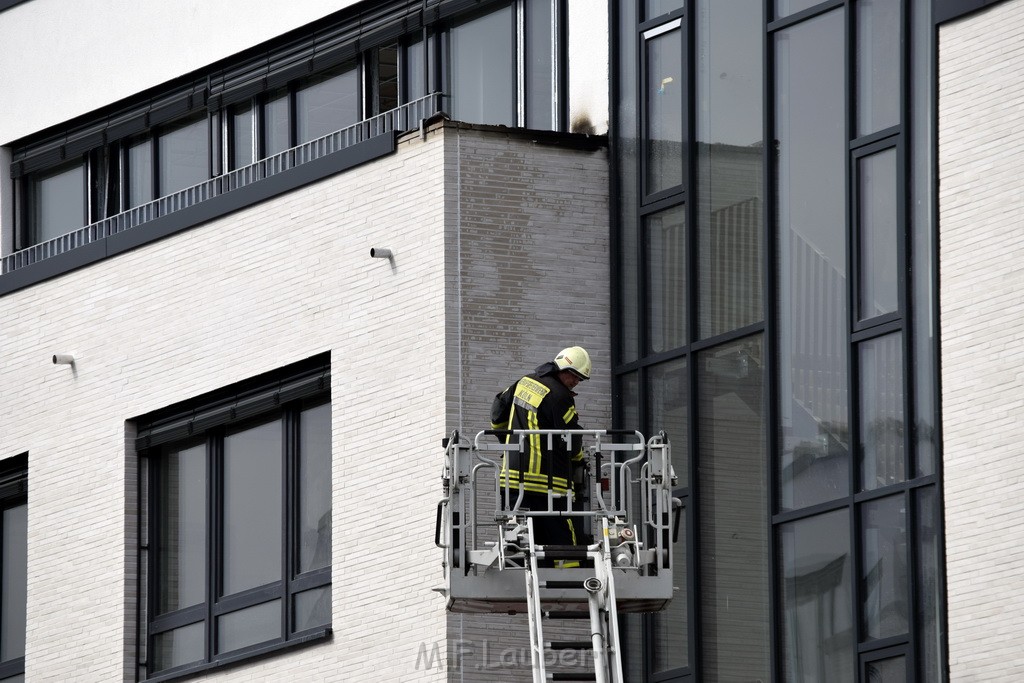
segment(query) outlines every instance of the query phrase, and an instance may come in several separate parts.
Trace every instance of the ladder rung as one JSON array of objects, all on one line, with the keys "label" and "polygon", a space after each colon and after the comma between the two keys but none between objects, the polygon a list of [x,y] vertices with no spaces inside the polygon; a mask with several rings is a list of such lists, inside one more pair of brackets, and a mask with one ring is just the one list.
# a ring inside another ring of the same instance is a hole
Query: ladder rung
[{"label": "ladder rung", "polygon": [[592,649],[593,645],[592,641],[584,640],[578,641],[552,641],[548,643],[548,648],[552,650],[579,650]]},{"label": "ladder rung", "polygon": [[584,673],[553,673],[549,675],[549,679],[553,681],[596,681],[597,679],[595,673]]},{"label": "ladder rung", "polygon": [[548,580],[541,582],[541,587],[551,589],[584,589],[584,581]]},{"label": "ladder rung", "polygon": [[581,620],[585,619],[589,620],[590,616],[589,612],[579,611],[549,611],[543,613],[543,616],[549,619],[556,620]]},{"label": "ladder rung", "polygon": [[537,548],[538,556],[548,559],[588,559],[588,547],[584,545],[545,545]]}]

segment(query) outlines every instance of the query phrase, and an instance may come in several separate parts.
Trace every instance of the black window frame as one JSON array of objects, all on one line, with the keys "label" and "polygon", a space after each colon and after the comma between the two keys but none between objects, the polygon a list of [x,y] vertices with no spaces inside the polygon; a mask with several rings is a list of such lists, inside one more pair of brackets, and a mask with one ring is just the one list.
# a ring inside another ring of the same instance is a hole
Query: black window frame
[{"label": "black window frame", "polygon": [[[267,655],[285,649],[323,641],[332,634],[333,613],[325,624],[294,631],[295,597],[309,590],[332,587],[332,563],[303,572],[299,572],[300,454],[300,416],[304,410],[331,405],[328,363],[322,356],[139,419],[138,437],[140,509],[140,579],[143,599],[138,618],[140,645],[137,670],[138,680],[157,681],[169,680]],[[277,420],[281,422],[281,578],[228,595],[220,595],[224,562],[223,537],[223,465],[225,436]],[[160,578],[160,463],[166,452],[203,444],[205,455],[205,524],[204,601],[155,616]],[[221,653],[217,652],[217,618],[280,599],[279,637]],[[200,623],[204,626],[203,659],[160,670],[151,668],[154,638],[178,628]],[[189,426],[175,432],[184,418]]]},{"label": "black window frame", "polygon": [[[0,463],[0,513],[12,508],[28,504],[28,453],[23,453]],[[0,662],[0,681],[25,673],[25,655]],[[3,527],[0,523],[0,569],[5,563],[6,558],[2,558],[3,546]],[[4,624],[0,623],[0,632],[4,629]],[[27,595],[27,585],[25,589]]]}]

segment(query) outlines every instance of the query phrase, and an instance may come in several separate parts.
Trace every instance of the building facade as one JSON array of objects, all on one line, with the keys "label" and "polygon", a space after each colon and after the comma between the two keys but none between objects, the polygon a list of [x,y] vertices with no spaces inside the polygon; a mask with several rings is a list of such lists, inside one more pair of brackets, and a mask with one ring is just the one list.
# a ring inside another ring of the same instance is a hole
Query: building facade
[{"label": "building facade", "polygon": [[672,442],[681,532],[674,544],[676,596],[663,613],[623,615],[628,681],[994,681],[1019,677],[1018,466],[1013,450],[1021,403],[1015,334],[1022,320],[1016,259],[1024,0],[394,0],[371,2],[308,0],[260,10],[233,0],[205,3],[0,1],[0,220],[0,681],[250,681],[531,680],[524,616],[445,614],[434,531],[443,435],[486,428],[492,394],[572,343],[590,350],[596,371],[577,399],[584,424],[666,432]]}]

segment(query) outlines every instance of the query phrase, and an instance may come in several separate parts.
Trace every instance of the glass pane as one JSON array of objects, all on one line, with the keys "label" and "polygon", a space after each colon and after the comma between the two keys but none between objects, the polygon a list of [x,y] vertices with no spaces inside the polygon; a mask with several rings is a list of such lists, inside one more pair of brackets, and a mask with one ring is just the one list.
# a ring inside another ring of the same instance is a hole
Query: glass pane
[{"label": "glass pane", "polygon": [[281,628],[282,618],[281,609],[282,601],[277,599],[272,601],[230,613],[217,618],[217,653],[227,652],[263,642],[282,638]]},{"label": "glass pane", "polygon": [[525,59],[527,128],[550,130],[554,128],[552,112],[555,100],[553,71],[554,66],[553,32],[555,27],[552,12],[552,0],[526,0],[525,9],[526,31],[526,54]]},{"label": "glass pane", "polygon": [[256,158],[254,142],[254,135],[253,106],[249,104],[242,107],[233,108],[232,119],[232,169],[242,168],[255,162]]},{"label": "glass pane", "polygon": [[859,319],[864,320],[899,309],[898,279],[900,270],[898,242],[897,197],[897,156],[894,148],[858,159],[857,165],[858,182],[859,286]]},{"label": "glass pane", "polygon": [[[358,71],[353,64],[321,74],[306,80],[296,92],[296,111],[298,144],[313,140],[358,122],[360,116],[358,100]],[[389,86],[394,91],[386,94],[390,101],[397,99],[396,66],[392,63],[390,74],[392,82]],[[392,54],[392,60],[396,59],[396,55]]]},{"label": "glass pane", "polygon": [[671,601],[663,611],[652,614],[651,618],[653,635],[652,642],[652,671],[657,672],[668,671],[689,665],[688,648],[688,624],[686,566],[686,515],[684,510],[680,517],[680,527],[676,542],[673,543],[672,572],[673,584],[677,588]]},{"label": "glass pane", "polygon": [[372,113],[377,114],[388,111],[397,107],[399,95],[398,60],[399,47],[397,43],[390,45],[378,47],[373,54],[374,71],[370,85],[372,94]]},{"label": "glass pane", "polygon": [[302,411],[300,421],[299,492],[299,572],[330,566],[332,529],[331,511],[332,493],[331,464],[331,408],[329,403]]},{"label": "glass pane", "polygon": [[688,463],[688,385],[687,358],[681,358],[652,367],[648,374],[649,386],[648,392],[650,417],[646,436],[650,437],[662,430],[667,433],[671,444],[673,466],[681,486],[687,486],[689,474]]},{"label": "glass pane", "polygon": [[777,76],[776,135],[779,147],[777,170],[779,307],[781,456],[779,461],[780,505],[784,511],[834,499],[849,494],[848,359],[848,326],[844,170],[848,160],[844,126],[843,15],[840,9],[778,32],[775,47]]},{"label": "glass pane", "polygon": [[697,10],[697,66],[696,70],[698,191],[697,212],[699,243],[699,312],[700,334],[704,338],[734,330],[763,320],[763,208],[762,59],[761,36],[763,32],[761,0],[738,0],[722,3],[701,3]]},{"label": "glass pane", "polygon": [[724,681],[770,680],[769,649],[771,630],[769,614],[769,560],[767,462],[762,336],[758,335],[701,352],[697,358],[699,396],[698,415],[699,468],[697,475],[701,493],[699,504],[700,564],[704,578],[700,592],[705,680]]},{"label": "glass pane", "polygon": [[291,148],[290,127],[290,97],[287,90],[280,90],[268,95],[263,107],[263,159]]},{"label": "glass pane", "polygon": [[282,437],[280,421],[275,421],[229,435],[224,439],[223,476],[223,574],[222,595],[228,595],[281,579],[282,525]]},{"label": "glass pane", "polygon": [[156,613],[162,614],[200,603],[205,601],[207,524],[206,520],[207,460],[205,443],[166,453],[159,461],[158,484],[159,488],[157,517],[158,529],[157,561],[159,570]]},{"label": "glass pane", "polygon": [[646,218],[644,222],[646,242],[648,279],[647,286],[648,339],[650,351],[660,352],[682,347],[686,342],[687,298],[686,277],[685,207],[681,205]]},{"label": "glass pane", "polygon": [[941,658],[941,639],[940,626],[942,622],[941,607],[943,598],[939,581],[940,551],[938,539],[939,514],[935,487],[927,487],[919,490],[915,498],[917,580],[916,589],[917,601],[916,616],[919,638],[919,669],[922,681],[940,681],[942,664]]},{"label": "glass pane", "polygon": [[903,656],[898,656],[866,663],[865,666],[865,679],[866,683],[906,683],[907,679],[906,664],[906,658]]},{"label": "glass pane", "polygon": [[38,178],[32,182],[31,215],[31,242],[37,244],[55,238],[85,225],[87,220],[86,201],[85,167],[81,163]]},{"label": "glass pane", "polygon": [[128,176],[128,194],[129,208],[137,207],[154,199],[153,186],[153,146],[152,139],[145,139],[130,145],[127,150]]},{"label": "glass pane", "polygon": [[646,194],[652,193],[682,185],[682,125],[684,81],[682,74],[682,33],[679,28],[646,40],[646,72],[647,135],[645,140],[647,159]]},{"label": "glass pane", "polygon": [[158,139],[159,149],[159,195],[164,196],[197,184],[209,178],[209,131],[206,119],[202,118],[161,134]]},{"label": "glass pane", "polygon": [[645,629],[645,615],[638,613],[627,613],[620,615],[623,625],[620,631],[621,638],[623,645],[623,669],[626,681],[644,681],[645,653],[644,647]]},{"label": "glass pane", "polygon": [[161,633],[153,637],[151,652],[151,669],[155,672],[205,659],[205,622],[199,622],[183,627]]},{"label": "glass pane", "polygon": [[782,18],[803,10],[815,6],[824,0],[775,0],[775,18]]},{"label": "glass pane", "polygon": [[895,333],[859,343],[861,424],[859,443],[861,454],[861,485],[866,491],[905,480],[903,367],[902,358],[902,334]]},{"label": "glass pane", "polygon": [[[569,120],[571,132],[604,135],[608,132],[609,108],[608,87],[609,61],[609,26],[608,22],[609,4],[606,0],[573,0],[560,4],[566,7],[568,55],[567,59]],[[635,73],[631,73],[627,82],[634,83],[636,78]]]},{"label": "glass pane", "polygon": [[456,121],[514,126],[516,122],[516,85],[513,41],[514,31],[512,7],[506,6],[496,11],[457,25],[452,28],[450,36],[452,116]]},{"label": "glass pane", "polygon": [[294,633],[326,625],[331,625],[331,586],[326,586],[298,593],[294,597]]},{"label": "glass pane", "polygon": [[621,86],[616,104],[616,143],[618,218],[617,226],[619,241],[617,252],[620,282],[616,288],[619,307],[619,323],[616,327],[620,340],[618,362],[629,362],[637,359],[639,354],[638,275],[636,204],[637,200],[638,140],[637,136],[638,108],[635,84],[637,61],[636,3],[631,0],[620,0],[618,25],[619,51],[617,57],[618,82]]},{"label": "glass pane", "polygon": [[620,377],[620,396],[618,403],[622,417],[619,427],[625,429],[640,430],[639,379],[637,371]]},{"label": "glass pane", "polygon": [[901,43],[900,36],[901,30],[900,3],[892,0],[858,0],[855,4],[857,36],[857,134],[863,136],[899,124],[900,120],[901,60],[900,53]]},{"label": "glass pane", "polygon": [[427,92],[424,68],[425,60],[422,39],[406,45],[405,52],[404,81],[405,103],[425,96]]},{"label": "glass pane", "polygon": [[25,656],[26,626],[27,567],[27,504],[22,504],[3,511],[2,577],[2,590],[0,600],[0,662]]},{"label": "glass pane", "polygon": [[795,682],[827,681],[838,683],[852,683],[855,679],[854,645],[852,614],[850,539],[847,509],[842,509],[779,526],[778,545],[781,570],[782,652],[783,680]]},{"label": "glass pane", "polygon": [[649,20],[678,9],[684,8],[685,4],[684,0],[645,0],[644,4],[645,8],[644,17]]},{"label": "glass pane", "polygon": [[905,498],[902,494],[861,504],[862,540],[861,594],[862,598],[862,624],[864,639],[871,640],[904,634],[909,630],[909,618],[907,600],[908,573],[906,543]]},{"label": "glass pane", "polygon": [[25,683],[25,678],[24,674],[20,674],[0,680],[0,683]]}]

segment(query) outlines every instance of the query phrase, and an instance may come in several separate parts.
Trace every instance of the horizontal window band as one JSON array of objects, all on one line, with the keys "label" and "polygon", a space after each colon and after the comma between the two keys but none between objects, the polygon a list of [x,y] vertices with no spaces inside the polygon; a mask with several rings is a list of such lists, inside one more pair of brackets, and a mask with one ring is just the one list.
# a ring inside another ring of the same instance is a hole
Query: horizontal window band
[{"label": "horizontal window band", "polygon": [[219,616],[280,599],[285,598],[284,581],[277,582],[245,591],[218,599],[212,607],[213,615]]},{"label": "horizontal window band", "polygon": [[194,205],[153,219],[131,229],[105,237],[7,273],[0,275],[0,296],[7,294],[178,233],[355,167],[394,152],[395,133],[385,133],[309,162],[290,168],[241,188],[217,195]]},{"label": "horizontal window band", "polygon": [[154,635],[204,621],[207,609],[205,602],[185,608],[159,615],[151,620],[149,626],[149,635]]}]

